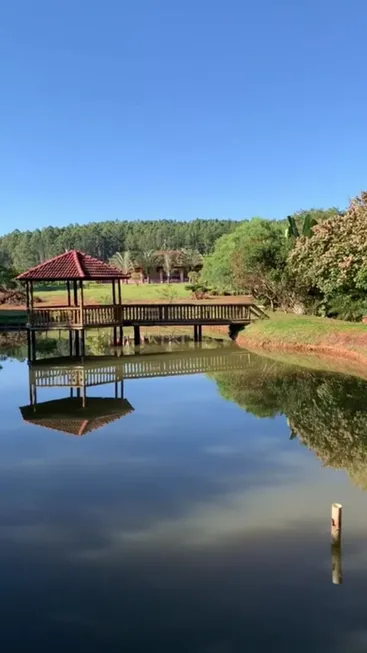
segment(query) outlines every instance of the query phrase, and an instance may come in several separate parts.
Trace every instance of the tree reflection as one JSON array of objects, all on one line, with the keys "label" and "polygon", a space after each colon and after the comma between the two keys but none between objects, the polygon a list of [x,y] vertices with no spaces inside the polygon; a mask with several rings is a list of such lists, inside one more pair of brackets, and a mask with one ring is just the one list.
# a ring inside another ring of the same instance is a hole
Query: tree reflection
[{"label": "tree reflection", "polygon": [[218,374],[214,377],[221,395],[227,399],[235,402],[249,412],[259,417],[274,417],[281,414],[287,417],[291,438],[296,437],[319,457],[326,466],[345,469],[350,475],[354,483],[367,490],[367,382],[356,377],[327,372],[310,370],[271,361],[254,356],[251,363],[239,374]]}]

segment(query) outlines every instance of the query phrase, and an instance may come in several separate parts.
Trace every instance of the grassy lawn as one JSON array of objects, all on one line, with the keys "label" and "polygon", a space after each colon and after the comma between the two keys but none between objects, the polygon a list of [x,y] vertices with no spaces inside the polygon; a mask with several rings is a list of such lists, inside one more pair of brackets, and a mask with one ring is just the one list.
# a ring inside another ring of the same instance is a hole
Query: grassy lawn
[{"label": "grassy lawn", "polygon": [[[177,300],[190,299],[190,291],[186,289],[186,283],[175,283],[173,284],[122,284],[122,299],[124,303],[133,302],[155,301],[153,302],[166,301],[172,298],[173,301]],[[89,303],[108,304],[112,303],[112,292],[110,284],[99,284],[91,282],[87,284],[84,290],[85,303]],[[49,286],[45,289],[41,286],[35,289],[35,295],[41,299],[43,303],[52,304],[67,304],[67,294],[65,288]]]}]

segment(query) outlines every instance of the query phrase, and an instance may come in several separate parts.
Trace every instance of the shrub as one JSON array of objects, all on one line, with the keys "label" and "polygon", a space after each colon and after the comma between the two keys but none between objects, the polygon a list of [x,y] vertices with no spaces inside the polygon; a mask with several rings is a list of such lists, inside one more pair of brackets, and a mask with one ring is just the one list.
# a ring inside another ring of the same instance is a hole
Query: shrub
[{"label": "shrub", "polygon": [[347,295],[341,294],[333,297],[327,304],[327,314],[329,317],[338,318],[344,320],[357,322],[361,320],[363,316],[367,314],[367,301],[358,297],[353,297],[353,295]]}]

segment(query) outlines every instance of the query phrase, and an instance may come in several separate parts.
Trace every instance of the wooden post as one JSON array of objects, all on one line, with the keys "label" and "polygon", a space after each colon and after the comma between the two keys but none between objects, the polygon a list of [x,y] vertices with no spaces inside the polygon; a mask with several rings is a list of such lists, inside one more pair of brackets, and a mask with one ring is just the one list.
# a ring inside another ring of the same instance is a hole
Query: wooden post
[{"label": "wooden post", "polygon": [[30,321],[30,298],[29,287],[29,283],[27,280],[26,285],[26,300],[27,318],[27,322],[29,325]]},{"label": "wooden post", "polygon": [[118,383],[119,382],[115,381],[115,399],[118,399]]},{"label": "wooden post", "polygon": [[74,306],[77,307],[78,305],[77,288],[77,282],[75,279],[73,282],[74,300]]},{"label": "wooden post", "polygon": [[198,325],[197,330],[198,328],[198,341],[201,342],[202,340],[202,325]]},{"label": "wooden post", "polygon": [[342,505],[338,503],[333,503],[331,510],[331,538],[333,544],[339,543],[341,538],[342,518]]},{"label": "wooden post", "polygon": [[85,332],[84,327],[81,331],[80,336],[81,334],[81,356],[84,357],[85,355]]},{"label": "wooden post", "polygon": [[[115,280],[112,280],[112,296],[113,306],[116,306],[116,293]],[[113,345],[117,347],[117,328],[115,325],[113,328]],[[116,311],[114,311],[114,321],[116,321]]]},{"label": "wooden post", "polygon": [[124,397],[124,381],[123,378],[120,382],[120,385],[121,399],[125,398]]},{"label": "wooden post", "polygon": [[34,382],[32,385],[32,400],[31,402],[34,407],[37,403],[37,388]]},{"label": "wooden post", "polygon": [[73,333],[71,329],[69,331],[69,355],[72,356],[73,356]]},{"label": "wooden post", "polygon": [[83,280],[80,280],[80,322],[81,326],[84,326],[84,297]]},{"label": "wooden post", "polygon": [[33,405],[33,380],[31,372],[31,370],[29,370],[29,397],[30,405]]},{"label": "wooden post", "polygon": [[27,330],[27,347],[28,361],[31,361],[32,359],[32,351],[31,334],[29,328]]},{"label": "wooden post", "polygon": [[80,355],[80,348],[79,343],[80,345],[79,331],[77,330],[74,331],[75,335],[75,355],[78,356]]},{"label": "wooden post", "polygon": [[30,295],[31,293],[30,300],[30,306],[32,312],[33,310],[34,305],[33,288],[33,281],[31,281],[30,284]]},{"label": "wooden post", "polygon": [[342,563],[341,544],[340,540],[336,543],[332,543],[331,547],[332,561],[332,583],[338,585],[342,584]]},{"label": "wooden post", "polygon": [[35,332],[33,329],[31,332],[31,360],[32,362],[36,360],[36,337]]},{"label": "wooden post", "polygon": [[119,343],[121,347],[123,344],[123,327],[122,320],[123,318],[121,305],[122,307],[122,294],[121,281],[120,279],[117,281],[118,285],[118,294],[119,314],[119,320],[121,323],[119,327]]},{"label": "wooden post", "polygon": [[139,346],[141,341],[140,340],[140,327],[139,325],[135,325],[134,328],[134,342],[135,346]]},{"label": "wooden post", "polygon": [[198,340],[198,325],[194,325],[194,341],[197,342]]},{"label": "wooden post", "polygon": [[67,291],[68,303],[68,307],[72,306],[71,305],[71,295],[70,286],[70,282],[71,281],[67,280]]}]

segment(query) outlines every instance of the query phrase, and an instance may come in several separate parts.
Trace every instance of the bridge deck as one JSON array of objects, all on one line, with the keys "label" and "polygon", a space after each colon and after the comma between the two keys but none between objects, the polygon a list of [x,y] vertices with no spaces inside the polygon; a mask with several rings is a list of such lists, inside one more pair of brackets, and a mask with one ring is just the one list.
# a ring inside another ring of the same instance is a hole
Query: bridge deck
[{"label": "bridge deck", "polygon": [[225,303],[227,304],[212,303],[180,304],[137,304],[125,305],[124,304],[76,307],[63,307],[33,308],[29,315],[28,328],[36,330],[63,329],[76,329],[123,326],[168,326],[248,324],[253,320],[267,318],[266,314],[254,304]]}]

